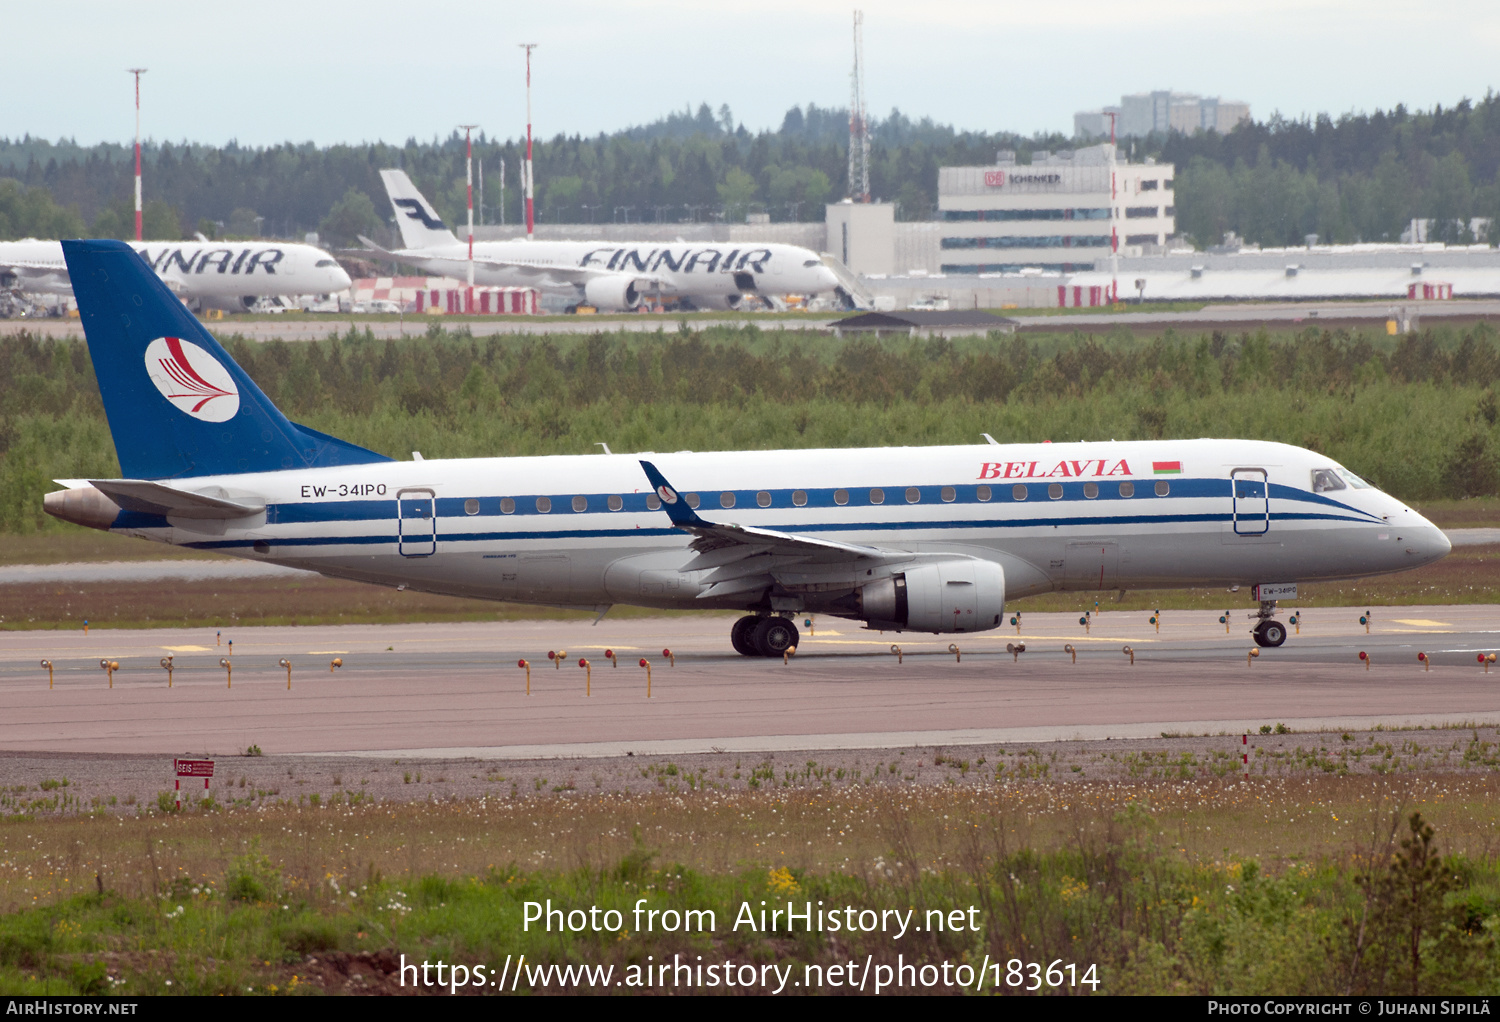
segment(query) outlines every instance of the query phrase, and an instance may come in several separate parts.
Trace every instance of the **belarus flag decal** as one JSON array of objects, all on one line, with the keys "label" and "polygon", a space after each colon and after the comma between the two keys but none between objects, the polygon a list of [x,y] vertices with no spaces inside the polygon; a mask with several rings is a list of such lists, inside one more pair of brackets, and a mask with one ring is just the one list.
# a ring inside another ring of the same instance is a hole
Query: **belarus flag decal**
[{"label": "belarus flag decal", "polygon": [[1182,471],[1181,461],[1152,461],[1153,474],[1180,474]]}]

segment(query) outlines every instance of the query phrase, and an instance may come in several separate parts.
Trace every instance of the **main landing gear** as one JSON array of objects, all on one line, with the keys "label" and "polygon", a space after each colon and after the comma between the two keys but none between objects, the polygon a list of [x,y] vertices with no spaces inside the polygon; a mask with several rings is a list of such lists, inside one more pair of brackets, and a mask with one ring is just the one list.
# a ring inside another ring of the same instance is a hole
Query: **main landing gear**
[{"label": "main landing gear", "polygon": [[1287,636],[1286,627],[1282,622],[1275,620],[1276,601],[1261,601],[1259,610],[1256,616],[1260,619],[1252,631],[1254,639],[1259,647],[1280,647],[1286,640]]},{"label": "main landing gear", "polygon": [[772,657],[781,656],[785,651],[798,645],[800,641],[800,632],[790,619],[778,616],[763,617],[750,615],[737,620],[731,631],[731,642],[735,650],[743,655]]}]

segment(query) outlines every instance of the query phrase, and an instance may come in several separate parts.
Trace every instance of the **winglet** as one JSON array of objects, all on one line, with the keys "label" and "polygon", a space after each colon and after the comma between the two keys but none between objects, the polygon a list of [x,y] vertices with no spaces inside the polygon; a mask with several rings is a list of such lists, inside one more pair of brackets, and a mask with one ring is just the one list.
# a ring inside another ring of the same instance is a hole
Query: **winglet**
[{"label": "winglet", "polygon": [[697,516],[681,497],[677,490],[669,484],[663,475],[651,462],[641,461],[640,463],[662,504],[662,508],[668,515],[673,525],[680,527],[711,527],[711,523],[705,521]]}]

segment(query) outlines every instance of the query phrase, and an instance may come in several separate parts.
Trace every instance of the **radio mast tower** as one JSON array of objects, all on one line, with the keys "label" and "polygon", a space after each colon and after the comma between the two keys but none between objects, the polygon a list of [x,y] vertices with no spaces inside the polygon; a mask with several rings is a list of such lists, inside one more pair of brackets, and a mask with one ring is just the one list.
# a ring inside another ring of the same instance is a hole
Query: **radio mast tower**
[{"label": "radio mast tower", "polygon": [[531,92],[531,54],[538,44],[518,44],[526,53],[527,134],[525,159],[522,165],[522,180],[527,240],[534,240],[534,186],[532,155],[532,115]]},{"label": "radio mast tower", "polygon": [[466,124],[458,126],[465,130],[466,150],[467,237],[467,303],[466,312],[473,313],[473,290],[475,281],[473,232],[474,228],[473,177],[472,141],[471,131],[479,125]]},{"label": "radio mast tower", "polygon": [[142,241],[142,188],[140,126],[140,75],[146,72],[147,68],[131,68],[126,71],[134,75],[135,91],[136,131],[134,153],[135,165],[134,190],[134,216],[135,240]]},{"label": "radio mast tower", "polygon": [[854,62],[851,77],[850,136],[848,155],[849,162],[848,173],[850,197],[855,202],[870,203],[869,163],[870,159],[870,146],[863,85],[862,11],[855,10],[853,22]]}]

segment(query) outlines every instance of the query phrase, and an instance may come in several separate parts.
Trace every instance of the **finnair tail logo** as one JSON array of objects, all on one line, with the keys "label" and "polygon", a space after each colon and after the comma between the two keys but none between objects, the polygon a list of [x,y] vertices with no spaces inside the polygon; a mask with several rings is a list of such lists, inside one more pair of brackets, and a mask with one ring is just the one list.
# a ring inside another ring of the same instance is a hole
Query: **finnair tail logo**
[{"label": "finnair tail logo", "polygon": [[232,376],[211,354],[199,345],[173,337],[163,337],[150,342],[145,353],[145,363],[148,374],[157,388],[176,408],[198,420],[209,422],[224,422],[234,417],[240,407],[240,400]]},{"label": "finnair tail logo", "polygon": [[394,205],[402,209],[407,217],[418,221],[423,224],[426,228],[434,230],[446,230],[445,225],[441,220],[429,215],[422,207],[420,200],[412,198],[398,198],[392,200]]}]

